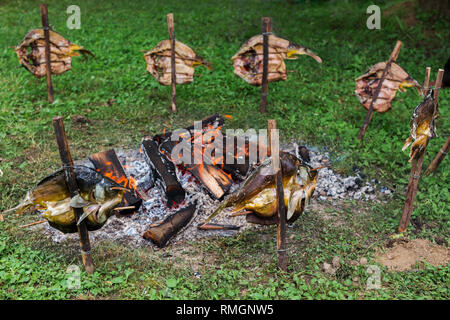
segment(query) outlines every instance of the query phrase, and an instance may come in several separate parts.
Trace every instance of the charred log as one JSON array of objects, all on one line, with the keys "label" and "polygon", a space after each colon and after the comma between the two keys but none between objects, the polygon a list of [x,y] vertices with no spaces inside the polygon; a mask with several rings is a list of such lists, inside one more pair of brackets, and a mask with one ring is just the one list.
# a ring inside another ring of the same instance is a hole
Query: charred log
[{"label": "charred log", "polygon": [[142,141],[142,149],[147,163],[153,170],[156,174],[160,185],[167,197],[167,206],[170,207],[177,205],[183,202],[185,198],[185,192],[178,180],[177,180],[175,168],[174,164],[163,154],[159,150],[157,143],[154,141],[146,139]]},{"label": "charred log", "polygon": [[160,225],[151,228],[144,233],[143,236],[145,239],[152,240],[157,246],[161,248],[165,247],[168,241],[173,237],[190,222],[196,210],[196,205],[194,204],[189,205],[189,206],[178,211],[174,214],[165,219]]}]

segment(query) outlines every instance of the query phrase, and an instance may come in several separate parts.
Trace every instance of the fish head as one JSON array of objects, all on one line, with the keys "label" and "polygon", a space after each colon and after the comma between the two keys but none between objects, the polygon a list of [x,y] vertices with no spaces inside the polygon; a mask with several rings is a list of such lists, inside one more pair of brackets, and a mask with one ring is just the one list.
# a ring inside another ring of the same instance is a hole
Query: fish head
[{"label": "fish head", "polygon": [[84,210],[86,214],[90,216],[91,223],[100,224],[104,224],[109,217],[113,214],[113,210],[117,205],[121,203],[124,193],[128,189],[119,187],[112,181],[106,178],[103,178],[93,186],[93,188],[89,195],[89,204]]},{"label": "fish head", "polygon": [[322,63],[322,59],[309,49],[303,46],[292,43],[290,43],[288,48],[287,55],[287,59],[298,59],[297,55],[307,55],[311,57],[319,63]]}]

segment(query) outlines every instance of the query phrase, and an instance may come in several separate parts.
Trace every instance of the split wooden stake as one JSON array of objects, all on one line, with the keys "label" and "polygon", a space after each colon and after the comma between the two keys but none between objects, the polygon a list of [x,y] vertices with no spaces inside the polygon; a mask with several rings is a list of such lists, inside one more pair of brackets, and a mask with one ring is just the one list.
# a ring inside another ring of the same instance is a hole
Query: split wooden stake
[{"label": "split wooden stake", "polygon": [[435,172],[438,167],[442,161],[444,159],[450,148],[450,137],[449,137],[444,145],[435,157],[431,164],[429,166],[425,173],[427,175],[433,172]]},{"label": "split wooden stake", "polygon": [[424,97],[429,88],[429,82],[431,70],[431,67],[427,67],[426,70],[425,78],[423,87],[422,92],[422,96]]},{"label": "split wooden stake", "polygon": [[[65,178],[67,187],[71,197],[78,195],[79,191],[73,166],[73,162],[67,140],[62,117],[56,117],[52,120],[59,151],[65,174]],[[80,242],[82,259],[86,272],[92,274],[94,271],[94,266],[91,254],[91,249],[88,231],[85,221],[83,221],[77,226]],[[73,208],[75,213],[77,222],[83,213],[83,208]]]},{"label": "split wooden stake", "polygon": [[363,124],[358,135],[358,139],[362,140],[369,124],[373,115],[374,107],[373,109],[374,103],[377,99],[379,94],[382,87],[383,81],[384,81],[390,67],[391,63],[396,61],[401,47],[403,42],[397,40],[395,47],[390,56],[387,62],[377,87],[372,97],[372,100],[367,113]]},{"label": "split wooden stake", "polygon": [[169,13],[168,15],[167,13],[167,20],[169,36],[170,41],[171,45],[171,79],[172,93],[172,97],[171,112],[175,113],[176,111],[176,73],[175,52],[175,43],[174,24],[173,13]]},{"label": "split wooden stake", "polygon": [[[405,202],[402,215],[398,229],[399,232],[403,232],[407,230],[413,209],[414,200],[417,192],[418,184],[423,163],[425,152],[426,154],[426,145],[423,150],[413,158],[412,162],[409,182],[407,190]],[[434,99],[435,101],[435,114],[437,111],[438,97],[439,95],[444,69],[439,69],[435,85]]]},{"label": "split wooden stake", "polygon": [[268,81],[268,50],[269,34],[272,30],[271,21],[271,17],[263,17],[262,20],[263,47],[263,71],[262,80],[261,101],[261,105],[260,109],[261,113],[266,113],[267,103]]},{"label": "split wooden stake", "polygon": [[268,120],[269,138],[269,143],[270,147],[276,186],[276,193],[278,208],[277,212],[278,216],[277,233],[277,248],[278,266],[282,271],[287,271],[286,242],[286,211],[284,199],[284,194],[282,178],[282,168],[280,163],[279,148],[279,136],[276,127],[276,121],[272,119]]},{"label": "split wooden stake", "polygon": [[45,46],[45,52],[46,74],[46,78],[48,95],[48,99],[50,103],[54,103],[53,90],[51,75],[51,60],[50,49],[49,28],[48,15],[47,4],[41,4],[40,7],[43,28],[44,32]]}]

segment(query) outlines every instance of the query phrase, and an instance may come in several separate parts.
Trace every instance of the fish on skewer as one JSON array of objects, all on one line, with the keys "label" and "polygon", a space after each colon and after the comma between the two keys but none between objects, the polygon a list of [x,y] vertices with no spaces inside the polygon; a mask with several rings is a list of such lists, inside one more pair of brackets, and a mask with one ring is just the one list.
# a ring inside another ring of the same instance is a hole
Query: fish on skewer
[{"label": "fish on skewer", "polygon": [[402,150],[403,151],[407,149],[411,145],[410,155],[409,163],[413,159],[425,149],[430,139],[436,137],[435,119],[437,116],[437,106],[435,106],[434,91],[433,89],[429,89],[420,103],[414,110],[410,123],[410,135],[406,140]]},{"label": "fish on skewer", "polygon": [[[20,64],[23,66],[35,76],[39,78],[46,76],[45,42],[44,33],[44,29],[33,29],[28,32],[25,37],[14,49],[18,57]],[[91,52],[78,45],[72,43],[51,29],[49,33],[50,46],[51,74],[58,75],[72,69],[71,61],[72,57],[87,54],[94,56]]]},{"label": "fish on skewer", "polygon": [[65,182],[65,170],[58,171],[40,181],[32,190],[28,191],[24,200],[17,206],[4,212],[5,213],[14,211],[18,214],[22,213],[27,209],[35,205],[38,209],[43,210],[42,217],[48,221],[51,226],[65,233],[70,233],[77,232],[77,221],[73,208],[83,208],[83,215],[79,218],[78,225],[81,221],[86,220],[86,224],[89,231],[93,231],[102,227],[106,222],[110,216],[114,214],[114,208],[121,203],[124,192],[129,191],[113,181],[94,170],[88,167],[77,165],[73,167],[76,175],[76,181],[80,191],[78,196],[71,198]]},{"label": "fish on skewer", "polygon": [[[144,54],[144,58],[147,64],[147,69],[158,82],[163,85],[171,85],[171,44],[170,40],[163,40],[154,48]],[[211,71],[212,69],[211,65],[193,51],[190,47],[179,41],[175,41],[175,54],[176,76],[176,84],[185,84],[193,82],[194,68],[196,66],[203,65]]]},{"label": "fish on skewer", "polygon": [[[315,59],[318,63],[322,63],[322,59],[307,48],[271,34],[268,37],[268,82],[273,82],[287,79],[286,66],[283,59],[293,60],[297,59],[299,55],[308,55]],[[248,83],[254,86],[259,86],[262,84],[263,62],[263,35],[256,35],[245,42],[236,54],[232,58],[234,65],[234,73],[243,79]]]},{"label": "fish on skewer", "polygon": [[[260,164],[248,177],[240,188],[226,198],[210,217],[208,217],[204,224],[208,223],[224,209],[228,207],[234,207],[233,213],[244,209],[253,213],[263,218],[268,218],[274,216],[277,212],[278,207],[276,194],[275,175],[273,171],[272,159],[270,156]],[[283,176],[284,199],[287,210],[287,221],[291,223],[297,219],[304,210],[310,199],[315,189],[318,175],[318,171],[313,169],[295,156],[289,153],[280,152],[280,160]]]},{"label": "fish on skewer", "polygon": [[[383,113],[387,111],[391,108],[392,101],[395,97],[397,91],[399,90],[405,92],[407,87],[413,87],[417,88],[420,94],[421,85],[415,80],[401,67],[396,62],[392,62],[388,71],[387,72],[378,96],[373,105],[374,110]],[[365,109],[369,110],[373,96],[380,81],[384,70],[386,66],[386,62],[380,62],[371,67],[366,73],[355,79],[356,85],[355,93],[361,103]]]}]

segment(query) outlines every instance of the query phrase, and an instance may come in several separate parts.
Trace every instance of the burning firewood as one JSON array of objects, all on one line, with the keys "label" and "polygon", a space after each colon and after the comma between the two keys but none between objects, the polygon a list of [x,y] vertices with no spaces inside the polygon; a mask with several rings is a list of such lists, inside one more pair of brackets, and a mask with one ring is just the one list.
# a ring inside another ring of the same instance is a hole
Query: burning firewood
[{"label": "burning firewood", "polygon": [[142,142],[142,150],[145,156],[145,159],[147,163],[153,170],[156,174],[160,185],[167,198],[167,206],[170,207],[177,205],[183,202],[185,198],[185,192],[178,180],[177,180],[175,168],[174,164],[162,153],[159,150],[157,143],[148,139],[144,139]]},{"label": "burning firewood", "polygon": [[[381,113],[388,111],[391,107],[392,102],[398,90],[405,92],[405,88],[412,87],[421,88],[421,85],[415,80],[402,68],[396,62],[392,61],[387,71],[379,93],[377,98],[373,104],[373,109]],[[369,110],[375,91],[378,86],[382,76],[383,72],[386,67],[386,62],[380,62],[371,67],[366,73],[355,79],[356,85],[355,93],[361,103],[365,109]]]},{"label": "burning firewood", "polygon": [[[46,76],[45,53],[45,48],[44,29],[33,29],[27,33],[25,37],[20,44],[16,46],[14,50],[18,56],[20,64],[23,66],[35,76],[39,78]],[[93,55],[92,53],[82,47],[72,43],[51,29],[49,32],[50,38],[50,49],[51,73],[57,75],[72,69],[71,61],[73,56],[78,56],[81,54],[79,53]]]},{"label": "burning firewood", "polygon": [[[202,131],[207,130],[208,128],[212,129],[212,128],[216,129],[221,127],[224,125],[225,121],[223,117],[216,113],[212,115],[205,118],[201,120],[201,125]],[[153,136],[153,140],[160,144],[166,140],[166,139],[170,139],[173,133],[174,132],[164,132],[164,133]],[[187,127],[183,129],[192,133],[193,135],[194,125]]]},{"label": "burning firewood", "polygon": [[192,219],[196,210],[196,204],[192,204],[178,211],[174,214],[165,219],[161,224],[155,227],[152,227],[145,232],[142,236],[146,239],[152,240],[157,246],[161,248],[166,246],[167,242],[189,223]]},{"label": "burning firewood", "polygon": [[437,114],[437,107],[435,107],[434,90],[430,88],[427,93],[419,105],[415,109],[412,116],[410,124],[410,137],[406,139],[405,143],[402,149],[403,152],[411,144],[410,157],[409,162],[424,150],[428,144],[429,140],[436,136],[436,129],[434,120]]},{"label": "burning firewood", "polygon": [[134,212],[138,210],[142,203],[141,197],[136,193],[137,185],[132,177],[128,178],[120,162],[114,149],[108,150],[91,155],[89,158],[98,172],[114,181],[125,188],[126,188],[130,191],[124,194],[123,200],[120,205],[120,207],[133,207],[133,209],[125,210],[121,211],[121,214],[125,214]]},{"label": "burning firewood", "polygon": [[[262,84],[263,70],[263,35],[256,35],[249,39],[232,58],[234,62],[234,73],[253,86],[259,86]],[[268,82],[278,81],[287,79],[287,74],[284,59],[292,60],[297,59],[297,55],[301,55],[305,54],[310,56],[320,63],[322,62],[321,58],[316,55],[310,50],[303,46],[295,44],[289,41],[270,34],[268,38],[269,53],[268,58]]]},{"label": "burning firewood", "polygon": [[[228,175],[221,169],[211,164],[203,163],[203,162],[198,164],[192,163],[183,163],[185,162],[178,163],[177,159],[170,159],[174,161],[188,171],[200,182],[201,182],[211,195],[213,195],[216,199],[220,199],[229,189],[231,187],[232,181],[231,177]],[[166,140],[165,142],[161,144],[161,148],[166,155],[171,155],[176,143],[170,140]]]},{"label": "burning firewood", "polygon": [[[147,69],[158,82],[163,85],[171,85],[171,47],[170,40],[162,40],[156,47],[144,54],[144,57],[147,64]],[[194,68],[195,66],[202,65],[206,67],[210,70],[212,69],[209,63],[195,53],[191,48],[179,41],[175,41],[175,55],[176,77],[176,84],[185,84],[193,82]]]}]

